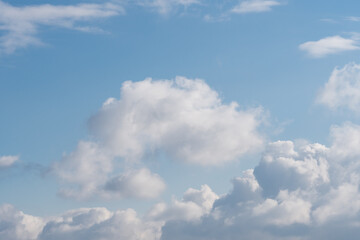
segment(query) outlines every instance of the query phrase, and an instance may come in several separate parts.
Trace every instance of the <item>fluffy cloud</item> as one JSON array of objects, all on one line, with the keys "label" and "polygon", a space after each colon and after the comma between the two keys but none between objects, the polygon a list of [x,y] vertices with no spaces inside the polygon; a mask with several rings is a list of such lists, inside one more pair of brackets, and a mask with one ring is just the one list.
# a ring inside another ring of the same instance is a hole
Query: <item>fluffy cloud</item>
[{"label": "fluffy cloud", "polygon": [[119,100],[113,98],[106,101],[102,109],[90,121],[92,133],[102,141],[116,156],[124,158],[129,161],[135,161],[141,159],[146,152],[153,152],[157,150],[164,152],[174,159],[185,162],[203,165],[215,165],[234,160],[258,148],[262,145],[263,140],[257,129],[262,119],[262,110],[259,108],[240,110],[238,104],[234,102],[227,104],[222,103],[217,93],[208,86],[204,81],[197,79],[193,80],[182,77],[178,77],[174,80],[168,80],[154,81],[150,78],[140,82],[125,82],[121,90],[121,96]]},{"label": "fluffy cloud", "polygon": [[[156,174],[152,173],[146,168],[134,169],[134,164],[146,164],[147,155],[157,152],[166,153],[169,157],[179,161],[202,165],[214,165],[236,160],[246,154],[258,149],[262,146],[263,139],[257,130],[262,121],[262,109],[258,108],[240,110],[237,103],[224,104],[216,92],[209,87],[204,81],[197,79],[193,80],[178,76],[175,80],[164,80],[154,81],[150,78],[140,82],[125,82],[121,90],[121,96],[119,100],[111,98],[106,101],[100,111],[90,119],[90,128],[94,141],[80,141],[76,149],[71,153],[63,156],[62,160],[53,164],[52,171],[59,178],[62,185],[60,192],[63,196],[81,199],[88,198],[92,196],[124,198],[132,197],[139,198],[156,198],[165,188],[165,182]],[[121,172],[118,165],[124,166],[125,170]]]},{"label": "fluffy cloud", "polygon": [[167,204],[163,203],[156,204],[150,211],[146,217],[155,221],[176,221],[180,220],[191,221],[198,221],[203,216],[211,211],[214,202],[219,198],[218,195],[213,192],[210,187],[206,185],[202,185],[200,190],[195,189],[191,188],[186,191],[181,201],[174,199],[173,198],[172,203],[169,207]]},{"label": "fluffy cloud", "polygon": [[317,97],[317,102],[326,106],[333,110],[336,110],[340,108],[345,108],[357,113],[359,112],[360,106],[360,66],[354,63],[350,63],[341,68],[335,68],[332,73],[328,81],[320,92]]},{"label": "fluffy cloud", "polygon": [[338,53],[346,51],[356,50],[360,49],[358,45],[358,41],[356,39],[348,38],[344,38],[340,36],[336,35],[337,36],[332,36],[321,39],[317,41],[312,41],[306,42],[300,45],[299,49],[304,51],[308,53],[310,57],[318,58],[323,57],[327,55]]},{"label": "fluffy cloud", "polygon": [[9,167],[15,163],[15,162],[19,160],[19,157],[17,156],[12,156],[8,155],[10,156],[1,156],[0,159],[0,169],[3,168]]},{"label": "fluffy cloud", "polygon": [[326,159],[326,153],[328,150],[325,146],[318,144],[307,144],[299,147],[298,151],[295,151],[293,142],[289,141],[277,141],[279,142],[270,143],[267,151],[264,155],[258,166],[255,169],[254,173],[264,192],[264,195],[273,197],[277,195],[280,190],[289,190],[293,191],[299,188],[304,189],[308,189],[320,184],[329,182],[328,169],[328,163]]},{"label": "fluffy cloud", "polygon": [[0,239],[15,240],[35,240],[41,231],[45,223],[41,218],[25,214],[22,212],[17,210],[11,205],[8,204],[0,206]]},{"label": "fluffy cloud", "polygon": [[260,12],[264,12],[271,11],[272,9],[272,7],[277,6],[281,4],[279,1],[271,0],[244,0],[246,1],[242,1],[230,11],[241,14],[247,13]]},{"label": "fluffy cloud", "polygon": [[0,207],[0,235],[1,239],[17,240],[80,240],[84,239],[95,240],[101,239],[108,240],[159,240],[161,236],[161,228],[165,221],[176,220],[181,220],[190,221],[199,220],[201,216],[210,212],[213,203],[218,197],[207,185],[203,185],[200,190],[190,188],[185,192],[182,200],[173,202],[171,206],[165,206],[165,209],[160,209],[158,204],[143,218],[138,217],[136,212],[132,209],[120,210],[113,212],[105,208],[81,208],[68,211],[58,216],[42,218],[27,215],[17,210],[12,205],[4,205]]},{"label": "fluffy cloud", "polygon": [[[352,153],[351,141],[355,138],[360,138],[359,126],[345,122],[342,126],[333,126],[331,130],[331,144],[328,148],[318,143],[313,144],[302,142],[281,141],[270,143],[259,164],[254,170],[245,171],[242,177],[234,178],[232,191],[216,200],[211,211],[196,222],[186,221],[168,221],[162,228],[162,240],[173,239],[200,240],[233,239],[338,239],[345,235],[347,239],[357,239],[359,234],[358,225],[360,221],[360,195],[359,188],[360,178],[358,165],[359,153]],[[339,151],[346,143],[351,146],[340,152]]]},{"label": "fluffy cloud", "polygon": [[52,169],[53,173],[61,180],[63,186],[59,193],[63,196],[80,199],[88,198],[95,195],[99,197],[110,198],[156,198],[165,188],[165,184],[161,178],[156,174],[152,173],[146,168],[138,169],[129,169],[124,172],[119,174],[119,169],[114,167],[114,156],[94,142],[90,142],[80,141],[75,151],[70,154],[63,157],[62,160],[53,164]]},{"label": "fluffy cloud", "polygon": [[111,212],[104,208],[90,208],[86,209],[78,209],[69,212],[48,222],[39,236],[38,240],[58,240],[62,239],[75,240],[85,239],[94,240],[102,239],[111,240],[120,240],[124,239],[131,240],[152,240],[159,239],[160,231],[160,227],[154,223],[142,221],[137,215],[135,211],[131,209],[121,211]]},{"label": "fluffy cloud", "polygon": [[65,213],[60,216],[51,217],[46,219],[25,214],[17,210],[12,205],[4,205],[0,207],[0,238],[10,240],[82,240],[82,239],[95,240],[103,239],[110,240],[156,240],[160,239],[161,233],[161,223],[141,220],[133,209],[121,210],[112,212],[104,208],[84,208],[72,210]]},{"label": "fluffy cloud", "polygon": [[137,170],[131,170],[109,180],[105,185],[104,190],[106,190],[106,194],[116,194],[122,197],[142,198],[143,199],[156,198],[165,188],[165,184],[161,178],[156,174],[151,173],[149,169],[144,168]]},{"label": "fluffy cloud", "polygon": [[37,37],[40,26],[51,26],[67,28],[82,31],[99,31],[99,29],[80,25],[77,24],[100,18],[106,18],[117,15],[123,12],[122,7],[110,3],[96,4],[61,5],[52,5],[48,4],[19,7],[0,1],[0,30],[4,31],[4,33],[0,38],[0,53],[13,53],[16,49],[26,47],[30,45],[41,45],[42,41]]},{"label": "fluffy cloud", "polygon": [[[208,240],[223,239],[227,240],[238,239],[284,239],[288,240],[299,239],[339,239],[342,235],[351,240],[357,239],[360,233],[358,226],[360,221],[359,160],[360,154],[351,143],[360,139],[360,126],[350,123],[345,123],[339,126],[333,126],[330,133],[331,143],[329,147],[316,143],[281,141],[269,143],[258,165],[254,170],[250,169],[243,172],[242,176],[233,179],[233,189],[227,194],[219,196],[213,192],[209,186],[204,185],[199,189],[188,189],[180,200],[174,198],[170,204],[162,202],[157,204],[142,218],[137,216],[133,209],[111,212],[103,208],[76,209],[55,217],[44,219],[30,216],[16,210],[7,204],[0,208],[0,236],[7,239],[55,240],[66,239],[74,240],[85,239],[94,239],[119,240],[124,239],[161,240]],[[120,179],[126,179],[130,174]],[[128,181],[116,179],[116,181]]]}]

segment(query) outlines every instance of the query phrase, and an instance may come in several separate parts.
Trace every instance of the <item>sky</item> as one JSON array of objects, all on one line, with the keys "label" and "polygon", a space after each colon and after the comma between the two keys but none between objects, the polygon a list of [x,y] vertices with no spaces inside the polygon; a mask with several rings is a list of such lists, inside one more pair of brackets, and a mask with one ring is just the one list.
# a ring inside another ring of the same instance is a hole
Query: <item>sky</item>
[{"label": "sky", "polygon": [[0,239],[17,240],[99,239],[108,240],[156,240],[313,239],[358,239],[360,234],[360,61],[358,56],[360,48],[360,2],[353,0],[336,1],[254,0],[144,0],[8,1],[0,0]]}]

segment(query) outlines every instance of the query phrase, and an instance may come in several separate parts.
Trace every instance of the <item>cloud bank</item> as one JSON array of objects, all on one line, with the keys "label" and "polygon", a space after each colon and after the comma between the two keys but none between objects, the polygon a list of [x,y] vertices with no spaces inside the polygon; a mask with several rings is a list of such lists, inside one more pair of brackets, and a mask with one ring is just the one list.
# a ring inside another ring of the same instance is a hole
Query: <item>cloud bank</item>
[{"label": "cloud bank", "polygon": [[112,212],[104,208],[88,208],[72,210],[58,216],[43,218],[27,215],[9,205],[0,206],[0,237],[8,239],[21,240],[26,239],[37,240],[68,239],[72,240],[93,239],[120,240],[124,239],[159,240],[180,240],[251,239],[338,239],[342,237],[355,240],[359,235],[360,209],[359,174],[360,166],[359,162],[360,152],[355,143],[360,141],[360,126],[352,123],[332,126],[330,130],[331,145],[327,147],[321,144],[302,141],[278,141],[269,143],[256,168],[244,171],[242,175],[233,179],[233,189],[227,194],[220,196],[213,192],[209,186],[204,185],[199,189],[188,189],[180,200],[174,198],[170,204],[162,202],[156,204],[143,216],[138,216],[133,209],[120,210]]},{"label": "cloud bank", "polygon": [[212,210],[201,218],[200,222],[195,223],[187,221],[167,221],[162,230],[162,239],[210,240],[215,239],[331,239],[338,239],[346,236],[346,239],[357,239],[360,233],[358,226],[360,218],[359,166],[358,161],[360,154],[351,147],[343,149],[343,145],[350,144],[352,139],[360,137],[358,125],[346,123],[340,126],[332,126],[331,131],[332,143],[330,147],[315,143],[280,141],[270,143],[257,167],[244,172],[242,177],[234,178],[233,183],[233,190],[214,202]]}]

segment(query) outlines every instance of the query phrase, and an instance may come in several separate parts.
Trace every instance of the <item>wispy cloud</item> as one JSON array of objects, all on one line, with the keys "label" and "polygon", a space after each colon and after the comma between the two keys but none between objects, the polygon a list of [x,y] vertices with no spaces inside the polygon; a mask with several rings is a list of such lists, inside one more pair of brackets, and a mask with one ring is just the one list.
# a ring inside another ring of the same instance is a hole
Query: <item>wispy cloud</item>
[{"label": "wispy cloud", "polygon": [[308,53],[310,57],[319,58],[324,57],[331,54],[334,54],[346,51],[356,50],[360,49],[358,41],[356,37],[348,38],[344,38],[340,36],[336,35],[337,36],[332,36],[321,39],[317,41],[309,41],[304,43],[299,46],[299,49]]},{"label": "wispy cloud", "polygon": [[137,4],[144,7],[149,7],[154,9],[159,13],[164,15],[168,14],[174,9],[178,7],[182,7],[186,8],[192,6],[190,5],[199,4],[202,2],[199,0],[144,0],[146,1],[142,0],[141,1],[137,1]]},{"label": "wispy cloud", "polygon": [[351,16],[344,18],[349,21],[358,22],[360,21],[360,17]]},{"label": "wispy cloud", "polygon": [[272,10],[272,7],[277,6],[282,4],[278,1],[270,0],[245,0],[247,1],[242,1],[236,6],[231,10],[234,13],[242,14],[247,13],[266,12]]},{"label": "wispy cloud", "polygon": [[106,18],[117,15],[124,12],[124,10],[121,6],[110,3],[96,4],[61,5],[52,5],[48,4],[18,7],[8,4],[0,0],[0,29],[1,33],[0,40],[0,53],[4,53],[9,54],[20,48],[23,48],[32,45],[41,45],[43,44],[41,40],[38,36],[40,26],[52,26],[72,29],[87,32],[96,32],[100,29],[93,27],[78,25],[78,23],[88,22],[95,19],[102,18]]}]

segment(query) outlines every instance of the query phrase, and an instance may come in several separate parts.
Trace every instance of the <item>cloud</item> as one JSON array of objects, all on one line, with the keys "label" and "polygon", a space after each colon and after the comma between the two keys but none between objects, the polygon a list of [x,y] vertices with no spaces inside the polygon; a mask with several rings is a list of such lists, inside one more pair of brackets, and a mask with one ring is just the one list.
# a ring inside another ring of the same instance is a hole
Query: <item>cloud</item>
[{"label": "cloud", "polygon": [[[0,206],[0,237],[13,240],[54,240],[107,239],[177,240],[256,239],[284,240],[303,239],[311,240],[320,239],[338,239],[342,236],[351,240],[356,240],[360,233],[359,227],[360,217],[360,194],[359,190],[360,178],[359,163],[360,152],[355,149],[356,139],[360,139],[360,126],[352,123],[345,123],[339,126],[332,126],[330,130],[330,146],[325,146],[318,143],[311,143],[304,141],[278,141],[269,143],[255,169],[249,169],[243,172],[242,176],[233,179],[233,189],[228,193],[219,197],[209,186],[204,185],[199,189],[188,189],[180,200],[173,198],[170,204],[163,202],[154,205],[146,215],[139,218],[133,209],[110,211],[104,208],[87,208],[71,210],[61,215],[44,219],[24,214],[10,205]],[[342,149],[347,143],[350,147]]]},{"label": "cloud", "polygon": [[155,205],[151,211],[144,217],[140,218],[133,209],[119,210],[112,212],[105,208],[81,208],[68,211],[58,216],[43,218],[27,215],[16,209],[11,205],[6,205],[0,206],[0,235],[1,239],[17,240],[80,240],[84,239],[93,240],[103,239],[110,240],[159,240],[161,236],[161,228],[165,221],[181,220],[192,221],[197,220],[211,210],[213,203],[218,197],[207,185],[203,185],[199,190],[190,188],[185,192],[182,201],[174,201],[169,207],[161,208],[159,204]]},{"label": "cloud", "polygon": [[150,78],[140,82],[125,82],[121,90],[121,96],[119,100],[112,98],[106,101],[102,109],[90,121],[91,132],[115,155],[130,161],[137,161],[143,158],[145,154],[157,151],[165,152],[168,156],[179,161],[202,165],[215,165],[236,160],[245,154],[255,150],[262,146],[263,139],[257,130],[262,121],[263,115],[261,108],[254,108],[241,111],[237,103],[223,104],[217,93],[202,80],[198,79],[193,80],[177,76],[175,80],[162,80],[154,81]]},{"label": "cloud", "polygon": [[187,8],[193,5],[201,4],[201,0],[145,0],[141,0],[136,2],[139,5],[144,7],[149,8],[155,9],[158,13],[165,15],[168,14],[176,8],[180,7]]},{"label": "cloud", "polygon": [[191,188],[186,191],[183,196],[183,199],[180,201],[173,198],[172,203],[169,207],[166,203],[159,203],[154,206],[147,215],[147,218],[156,221],[176,221],[180,220],[191,221],[198,221],[203,216],[211,211],[214,202],[219,198],[217,194],[214,193],[208,185],[202,185],[200,190],[195,189]]},{"label": "cloud", "polygon": [[250,169],[244,172],[242,177],[238,177],[233,180],[233,190],[215,201],[212,209],[197,222],[185,221],[167,221],[162,229],[162,240],[170,239],[174,240],[181,239],[191,240],[240,239],[338,239],[344,236],[348,239],[357,239],[359,234],[358,225],[360,221],[360,213],[359,188],[360,178],[358,161],[360,153],[351,153],[356,149],[350,146],[339,153],[339,149],[347,144],[352,145],[353,139],[360,138],[360,126],[354,124],[346,123],[340,126],[333,126],[331,130],[331,143],[329,147],[316,143],[281,141],[274,142],[269,144],[259,164],[254,171]]},{"label": "cloud", "polygon": [[63,239],[72,240],[79,240],[83,239],[94,240],[102,239],[111,240],[119,240],[123,239],[132,240],[154,240],[159,239],[160,231],[160,226],[157,224],[149,222],[145,222],[139,218],[134,210],[130,209],[111,212],[104,208],[85,208],[70,211],[47,222],[43,230],[39,236],[38,240],[59,240]]},{"label": "cloud", "polygon": [[343,109],[347,109],[356,113],[359,113],[360,107],[360,65],[354,63],[350,63],[341,68],[335,68],[332,73],[328,81],[323,88],[319,93],[316,100],[317,103],[322,104],[333,110]]},{"label": "cloud", "polygon": [[317,41],[312,41],[306,42],[300,45],[299,48],[301,50],[307,52],[310,57],[319,58],[324,57],[331,54],[334,54],[346,51],[358,50],[359,48],[357,39],[349,38],[344,38],[340,36],[336,35],[337,36],[332,36],[321,39]]},{"label": "cloud", "polygon": [[231,12],[241,14],[250,13],[254,13],[271,11],[272,9],[272,7],[277,6],[282,4],[278,1],[270,0],[244,0],[246,1],[242,1],[236,6],[231,10]]},{"label": "cloud", "polygon": [[123,13],[123,8],[117,5],[111,3],[95,4],[61,5],[54,5],[48,4],[17,7],[4,2],[0,0],[0,29],[3,33],[0,38],[0,53],[10,54],[20,48],[24,48],[33,45],[42,45],[43,43],[38,36],[40,27],[45,26],[53,26],[88,32],[91,31],[100,31],[97,28],[81,25],[81,23],[85,23],[100,18],[106,18]]},{"label": "cloud", "polygon": [[156,174],[151,173],[148,169],[144,168],[140,169],[128,169],[121,173],[120,170],[114,167],[114,156],[94,142],[90,142],[80,141],[75,151],[63,157],[61,161],[53,163],[52,172],[57,176],[61,183],[62,187],[60,190],[60,194],[65,197],[80,199],[86,199],[94,196],[106,198],[138,198],[143,199],[156,198],[165,188],[165,184],[161,178]]},{"label": "cloud", "polygon": [[9,167],[13,165],[15,162],[19,160],[19,156],[12,156],[8,155],[10,156],[0,156],[0,169],[3,168]]},{"label": "cloud", "polygon": [[360,17],[351,16],[349,17],[344,18],[349,21],[358,22],[360,21]]},{"label": "cloud", "polygon": [[240,109],[237,103],[223,104],[217,93],[202,80],[198,79],[193,80],[178,76],[175,80],[157,80],[148,79],[138,82],[125,82],[122,87],[120,99],[110,98],[106,100],[99,112],[92,117],[89,122],[92,141],[80,141],[77,147],[72,153],[64,155],[61,161],[55,162],[52,167],[53,174],[58,177],[61,185],[60,194],[66,197],[84,199],[94,196],[108,198],[157,198],[165,188],[165,184],[160,176],[143,167],[133,166],[138,165],[146,165],[147,159],[152,155],[157,157],[157,153],[165,153],[168,158],[181,162],[202,165],[217,165],[236,160],[245,155],[261,148],[263,143],[263,138],[258,132],[258,127],[262,124],[263,118],[262,108]]},{"label": "cloud", "polygon": [[254,173],[264,192],[264,195],[274,197],[282,190],[289,190],[293,191],[299,188],[304,189],[308,189],[314,187],[315,185],[329,182],[328,169],[328,164],[325,153],[329,150],[326,147],[320,144],[307,144],[304,146],[299,146],[298,151],[295,151],[293,142],[289,141],[278,141],[270,144],[269,143],[268,150],[264,155],[258,166],[255,168]]},{"label": "cloud", "polygon": [[6,204],[1,206],[0,207],[0,239],[15,240],[33,240],[37,239],[38,234],[41,232],[46,222],[41,218],[25,214],[23,212],[16,210],[12,205]]},{"label": "cloud", "polygon": [[111,179],[105,184],[104,190],[113,194],[117,194],[123,197],[129,197],[147,199],[156,198],[165,188],[165,184],[161,178],[156,174],[151,173],[147,168],[143,168],[138,170],[132,170]]}]

